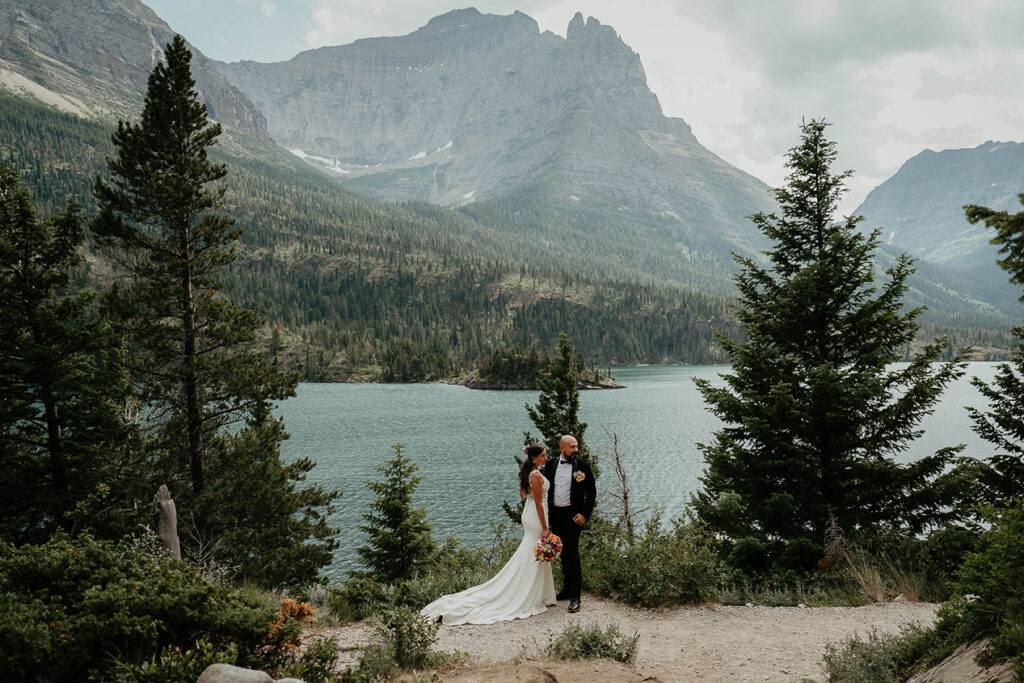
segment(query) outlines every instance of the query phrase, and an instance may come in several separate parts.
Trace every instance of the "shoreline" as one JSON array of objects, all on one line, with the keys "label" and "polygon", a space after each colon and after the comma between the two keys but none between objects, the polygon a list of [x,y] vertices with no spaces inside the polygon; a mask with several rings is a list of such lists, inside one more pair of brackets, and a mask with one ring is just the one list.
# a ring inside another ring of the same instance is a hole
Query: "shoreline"
[{"label": "shoreline", "polygon": [[[300,384],[318,384],[331,385],[335,384],[400,385],[421,385],[428,384],[464,386],[471,389],[500,391],[507,390],[537,390],[536,385],[497,383],[485,386],[470,386],[472,381],[462,376],[457,376],[439,379],[410,382],[385,382],[378,379],[357,379],[353,378],[332,380],[300,380]],[[678,363],[635,364],[608,366],[612,369],[655,368],[714,367],[728,368],[732,365],[728,363],[695,363],[682,362]],[[612,379],[609,384],[598,384],[587,382],[581,382],[577,387],[582,390],[592,390],[628,388],[628,385],[620,385]],[[988,360],[971,358],[964,361],[968,366],[976,364],[991,364],[995,365],[1011,362],[1007,360]],[[907,362],[900,360],[900,365]]]}]

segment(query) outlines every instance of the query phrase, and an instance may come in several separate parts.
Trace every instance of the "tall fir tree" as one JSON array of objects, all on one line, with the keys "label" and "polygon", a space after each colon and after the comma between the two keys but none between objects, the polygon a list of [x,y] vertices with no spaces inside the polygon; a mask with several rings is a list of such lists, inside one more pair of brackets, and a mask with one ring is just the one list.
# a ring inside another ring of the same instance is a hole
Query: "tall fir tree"
[{"label": "tall fir tree", "polygon": [[[1012,350],[1010,363],[1001,363],[991,384],[977,377],[972,377],[971,382],[988,402],[987,410],[968,407],[974,430],[980,437],[996,446],[999,452],[976,465],[980,486],[979,501],[991,504],[1001,504],[1011,500],[1024,500],[1024,327],[1018,326],[1011,331],[1017,340]],[[964,209],[968,220],[973,224],[982,223],[996,231],[991,241],[1000,247],[999,251],[1004,257],[997,260],[997,265],[1009,273],[1011,283],[1024,284],[1024,211],[1011,214],[976,205],[966,205]],[[1018,199],[1024,205],[1024,193]]]},{"label": "tall fir tree", "polygon": [[[539,392],[537,405],[524,404],[528,415],[541,436],[537,438],[530,432],[524,432],[524,447],[536,442],[545,444],[551,458],[560,453],[559,443],[562,436],[569,435],[576,438],[579,446],[578,456],[589,463],[596,479],[600,473],[596,455],[590,452],[584,439],[587,423],[579,421],[579,376],[577,370],[579,363],[568,335],[561,332],[557,354],[550,358],[545,373],[536,377]],[[524,501],[520,499],[515,505],[503,500],[503,508],[507,516],[516,524],[520,524]],[[514,458],[518,467],[523,461],[518,455]]]},{"label": "tall fir tree", "polygon": [[[194,559],[234,566],[244,577],[273,585],[316,580],[316,570],[329,562],[334,541],[323,512],[336,495],[317,486],[296,487],[314,464],[306,459],[286,466],[280,461],[279,444],[286,436],[280,423],[270,412],[271,402],[293,396],[296,380],[266,359],[254,343],[264,315],[241,307],[221,294],[217,273],[233,261],[239,232],[231,218],[218,213],[225,190],[226,167],[209,161],[207,151],[221,133],[221,126],[210,122],[196,92],[190,69],[191,54],[181,36],[175,36],[150,76],[143,112],[137,124],[121,122],[112,138],[118,155],[107,161],[111,179],[96,178],[95,192],[101,210],[91,227],[126,276],[126,283],[115,285],[105,300],[109,313],[127,322],[127,365],[145,406],[149,426],[159,447],[158,473],[168,481],[177,502],[187,550]],[[278,570],[267,570],[259,549],[290,559],[292,569],[283,568],[284,562],[270,562]],[[273,549],[256,541],[275,538]],[[246,492],[234,490],[244,481]]]},{"label": "tall fir tree", "polygon": [[108,486],[117,455],[127,438],[127,428],[120,418],[119,399],[127,389],[110,361],[116,339],[107,325],[90,313],[91,292],[67,293],[71,271],[82,266],[79,250],[84,238],[83,220],[74,204],[50,220],[38,220],[27,190],[21,187],[16,173],[0,165],[0,339],[0,435],[0,539],[19,543],[44,540],[57,528],[71,529],[70,513],[100,486]]},{"label": "tall fir tree", "polygon": [[913,263],[905,253],[886,271],[887,281],[876,287],[873,253],[878,244],[878,230],[867,237],[856,230],[860,216],[832,222],[849,173],[832,173],[836,144],[825,137],[827,122],[816,120],[801,125],[801,144],[789,151],[787,186],[774,192],[782,215],[758,213],[752,220],[774,245],[766,254],[767,265],[739,255],[737,314],[748,338],[741,342],[718,336],[733,365],[722,387],[702,379],[696,382],[710,410],[725,423],[709,444],[700,444],[707,466],[693,504],[701,518],[732,542],[730,560],[736,566],[751,570],[776,568],[811,569],[819,558],[830,517],[848,533],[904,528],[917,532],[956,513],[959,478],[943,474],[960,447],[946,448],[910,464],[895,459],[920,432],[918,423],[934,406],[944,388],[964,371],[958,354],[953,361],[936,365],[947,344],[937,339],[913,354],[906,366],[894,367],[914,338],[920,309],[903,311],[903,296]]},{"label": "tall fir tree", "polygon": [[425,508],[413,508],[412,497],[422,477],[415,474],[418,470],[416,463],[405,455],[403,444],[395,444],[393,457],[376,468],[384,477],[382,481],[367,482],[368,486],[376,495],[369,512],[362,514],[367,523],[359,528],[367,536],[366,544],[355,549],[371,576],[387,581],[398,581],[411,578],[417,569],[433,556],[435,548]]},{"label": "tall fir tree", "polygon": [[537,382],[540,391],[536,406],[524,405],[529,417],[541,435],[537,440],[528,432],[524,432],[524,446],[537,441],[545,444],[550,454],[559,454],[559,442],[562,436],[569,435],[577,439],[579,447],[579,456],[590,464],[596,478],[600,475],[596,456],[588,450],[585,440],[587,422],[579,422],[579,379],[576,359],[571,341],[563,332],[559,339],[558,351],[552,358],[547,370],[547,375],[538,377]]}]

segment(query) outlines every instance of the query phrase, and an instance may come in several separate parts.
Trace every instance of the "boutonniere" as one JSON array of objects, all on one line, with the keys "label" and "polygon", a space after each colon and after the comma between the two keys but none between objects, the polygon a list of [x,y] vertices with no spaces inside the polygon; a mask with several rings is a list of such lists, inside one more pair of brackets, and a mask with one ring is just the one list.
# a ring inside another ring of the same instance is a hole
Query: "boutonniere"
[{"label": "boutonniere", "polygon": [[578,471],[573,474],[573,476],[576,482],[582,482],[585,478],[585,473],[581,471]]}]

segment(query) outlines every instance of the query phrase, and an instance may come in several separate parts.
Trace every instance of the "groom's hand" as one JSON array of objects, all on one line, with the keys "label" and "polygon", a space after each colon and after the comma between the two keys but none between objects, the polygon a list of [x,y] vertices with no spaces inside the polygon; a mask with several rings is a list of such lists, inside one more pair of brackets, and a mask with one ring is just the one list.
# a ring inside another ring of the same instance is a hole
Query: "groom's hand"
[{"label": "groom's hand", "polygon": [[581,514],[577,514],[573,518],[573,522],[579,526],[583,526],[587,519]]}]

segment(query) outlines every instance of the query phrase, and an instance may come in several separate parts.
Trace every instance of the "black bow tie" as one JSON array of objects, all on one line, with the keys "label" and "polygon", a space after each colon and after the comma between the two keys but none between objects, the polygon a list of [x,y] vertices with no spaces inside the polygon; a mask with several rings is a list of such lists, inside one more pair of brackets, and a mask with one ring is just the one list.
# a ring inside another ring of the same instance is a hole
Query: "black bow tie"
[{"label": "black bow tie", "polygon": [[567,460],[563,458],[561,458],[559,462],[561,463],[568,464],[572,465],[573,464],[571,460]]}]

